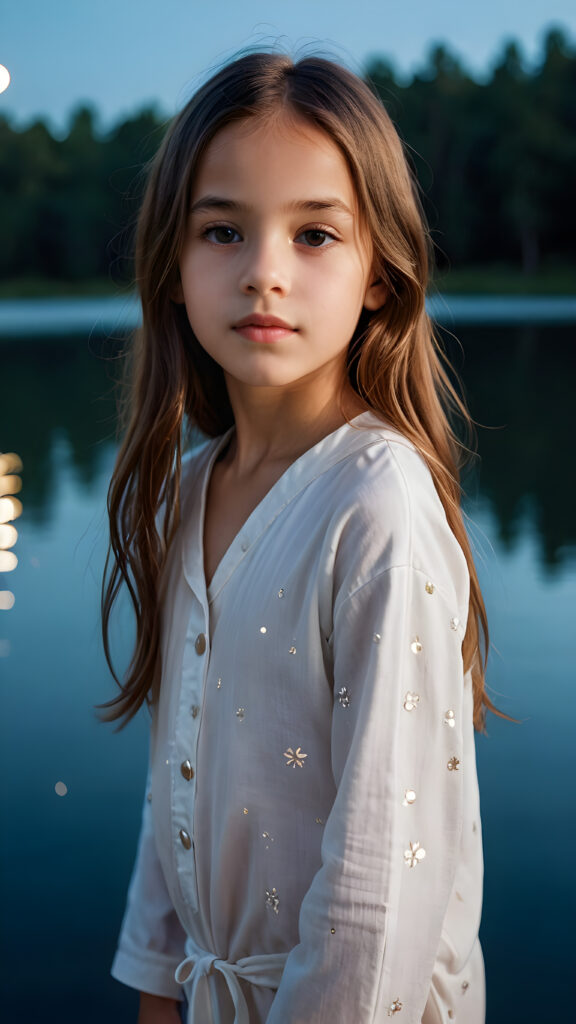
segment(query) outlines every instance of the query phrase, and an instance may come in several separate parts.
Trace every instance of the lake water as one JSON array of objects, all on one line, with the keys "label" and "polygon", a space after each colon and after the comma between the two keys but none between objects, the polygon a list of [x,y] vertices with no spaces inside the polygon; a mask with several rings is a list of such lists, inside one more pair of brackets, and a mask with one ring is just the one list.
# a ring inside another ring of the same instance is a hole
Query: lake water
[{"label": "lake water", "polygon": [[[57,337],[1,341],[0,443],[4,450],[17,450],[24,460],[24,515],[19,524],[18,570],[0,578],[0,588],[15,592],[15,608],[0,613],[1,773],[2,828],[0,897],[3,1019],[29,1024],[94,1024],[135,1021],[136,996],[108,977],[134,853],[146,756],[146,722],[143,716],[120,735],[97,723],[92,707],[114,693],[99,644],[99,584],[106,543],[105,494],[115,454],[113,365],[95,357],[94,350],[111,351],[95,338]],[[481,934],[487,968],[488,1024],[568,1021],[573,1013],[576,826],[574,811],[576,748],[574,731],[576,566],[576,488],[574,479],[573,372],[576,359],[575,326],[464,326],[458,333],[465,356],[454,350],[474,414],[480,422],[481,469],[468,478],[468,511],[492,629],[489,691],[500,708],[522,721],[517,725],[490,717],[487,736],[477,737],[486,864],[485,905]],[[127,614],[117,629],[117,649],[128,652],[131,626]],[[64,797],[56,793],[57,782],[68,787]]]}]

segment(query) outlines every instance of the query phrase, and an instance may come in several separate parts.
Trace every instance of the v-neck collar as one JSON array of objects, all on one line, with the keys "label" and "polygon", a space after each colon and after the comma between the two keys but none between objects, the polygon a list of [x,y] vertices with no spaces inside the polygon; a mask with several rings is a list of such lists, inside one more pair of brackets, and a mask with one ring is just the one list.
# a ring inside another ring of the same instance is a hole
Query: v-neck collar
[{"label": "v-neck collar", "polygon": [[201,599],[206,595],[209,606],[261,535],[290,502],[313,480],[353,452],[374,443],[376,432],[381,438],[384,433],[400,436],[372,412],[367,410],[323,438],[291,463],[249,515],[223,555],[207,588],[204,571],[203,546],[204,522],[208,484],[215,461],[227,443],[235,428],[231,427],[226,433],[206,444],[203,451],[196,456],[201,460],[194,475],[193,492],[187,495],[183,503],[183,528],[182,559],[185,578],[196,595]]}]

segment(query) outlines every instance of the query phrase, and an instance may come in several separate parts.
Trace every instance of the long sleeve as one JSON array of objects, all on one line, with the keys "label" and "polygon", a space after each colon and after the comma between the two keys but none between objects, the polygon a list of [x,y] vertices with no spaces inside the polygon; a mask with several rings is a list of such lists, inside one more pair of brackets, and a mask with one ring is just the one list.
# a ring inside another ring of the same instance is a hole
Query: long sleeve
[{"label": "long sleeve", "polygon": [[345,595],[334,611],[333,652],[334,701],[332,727],[332,769],[338,791],[324,831],[321,865],[303,901],[299,921],[299,943],[290,953],[266,1024],[330,1024],[341,1021],[372,1024],[397,1015],[401,1024],[420,1024],[431,987],[435,961],[443,933],[443,924],[455,877],[461,843],[464,760],[462,713],[465,687],[461,651],[464,624],[454,593],[417,568],[402,566],[389,568]]},{"label": "long sleeve", "polygon": [[118,946],[111,972],[116,979],[131,987],[160,996],[182,999],[181,986],[174,980],[174,971],[184,956],[185,933],[173,908],[157,853],[153,830],[151,803],[145,798],[137,855],[128,892],[127,905],[120,934]]}]

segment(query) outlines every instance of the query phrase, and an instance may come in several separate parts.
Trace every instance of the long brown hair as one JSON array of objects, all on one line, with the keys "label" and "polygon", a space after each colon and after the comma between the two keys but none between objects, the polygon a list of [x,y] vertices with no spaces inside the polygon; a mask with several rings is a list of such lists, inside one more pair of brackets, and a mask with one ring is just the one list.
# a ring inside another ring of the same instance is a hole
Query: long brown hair
[{"label": "long brown hair", "polygon": [[[344,154],[355,185],[360,212],[373,240],[375,274],[387,284],[388,298],[381,311],[362,315],[348,349],[348,380],[365,403],[415,444],[428,465],[450,526],[467,559],[471,583],[469,617],[463,645],[464,666],[472,671],[476,729],[484,729],[486,707],[500,714],[486,694],[484,676],[488,639],[486,612],[462,516],[459,468],[464,449],[450,424],[454,411],[468,427],[471,420],[454,386],[425,307],[431,248],[415,182],[395,128],[382,105],[360,78],[332,61],[310,56],[295,63],[287,55],[253,52],[226,66],[207,82],[174,120],[150,169],[136,237],[136,274],[144,321],[133,342],[126,430],[109,489],[110,544],[102,593],[102,620],[106,657],[120,688],[118,696],[103,705],[105,719],[127,722],[143,703],[155,700],[160,678],[160,581],[167,551],[178,523],[182,448],[185,431],[193,427],[213,438],[233,425],[233,416],[221,367],[202,349],[188,322],[185,308],[173,301],[193,182],[199,161],[215,134],[227,124],[287,111],[327,133]],[[127,585],[136,615],[136,645],[124,682],[114,674],[109,639],[111,611],[122,584]],[[162,530],[157,527],[162,507]]]}]

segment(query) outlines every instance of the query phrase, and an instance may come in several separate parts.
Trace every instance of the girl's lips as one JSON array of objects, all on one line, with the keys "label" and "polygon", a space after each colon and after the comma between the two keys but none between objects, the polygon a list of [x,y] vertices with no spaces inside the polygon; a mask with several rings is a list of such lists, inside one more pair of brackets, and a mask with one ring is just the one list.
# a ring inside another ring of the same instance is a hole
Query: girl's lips
[{"label": "girl's lips", "polygon": [[240,326],[236,326],[234,329],[243,336],[252,341],[260,343],[273,343],[281,340],[296,332],[292,328],[277,326],[261,326],[253,323]]}]

